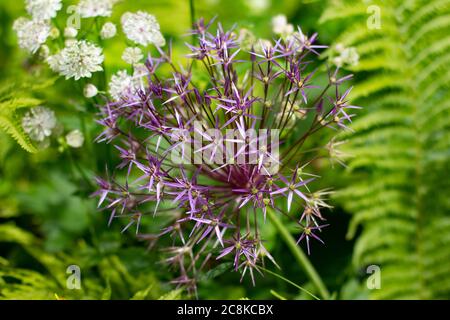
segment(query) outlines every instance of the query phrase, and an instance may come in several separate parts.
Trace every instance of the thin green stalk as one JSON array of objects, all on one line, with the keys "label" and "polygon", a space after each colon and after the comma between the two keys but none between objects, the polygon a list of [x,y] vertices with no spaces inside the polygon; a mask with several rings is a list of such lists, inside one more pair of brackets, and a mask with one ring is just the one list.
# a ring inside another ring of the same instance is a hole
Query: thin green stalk
[{"label": "thin green stalk", "polygon": [[[196,20],[195,13],[195,0],[189,0],[190,14],[191,23],[191,27],[194,28],[195,24],[195,18]],[[192,35],[192,45],[195,45],[196,38],[195,35]]]},{"label": "thin green stalk", "polygon": [[267,208],[267,214],[270,220],[275,226],[278,231],[290,250],[297,262],[303,269],[308,277],[317,289],[320,295],[324,299],[329,299],[330,295],[326,287],[321,278],[307,257],[299,247],[292,236],[276,215],[273,210]]},{"label": "thin green stalk", "polygon": [[280,300],[287,300],[286,298],[281,295],[277,292],[273,290],[270,290],[270,293],[274,296]]},{"label": "thin green stalk", "polygon": [[[319,298],[304,288],[300,286],[288,279],[276,273],[264,268],[260,267],[261,270],[279,278],[280,279],[290,284],[300,290],[306,293],[312,297],[317,300],[320,300],[320,298]],[[274,291],[272,289],[271,291],[272,295]],[[283,300],[286,300],[284,297]]]}]

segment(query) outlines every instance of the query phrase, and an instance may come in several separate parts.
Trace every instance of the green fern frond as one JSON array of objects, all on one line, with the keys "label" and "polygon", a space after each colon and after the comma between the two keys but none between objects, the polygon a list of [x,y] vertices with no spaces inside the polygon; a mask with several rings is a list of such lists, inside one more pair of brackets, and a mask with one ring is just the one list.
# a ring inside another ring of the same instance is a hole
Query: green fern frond
[{"label": "green fern frond", "polygon": [[389,89],[397,90],[402,89],[407,87],[409,85],[406,83],[408,79],[403,78],[399,75],[395,76],[388,74],[379,74],[368,79],[358,84],[358,86],[352,91],[351,96],[352,99],[357,100],[358,98],[367,97],[370,95],[378,93],[383,90],[391,90]]},{"label": "green fern frond", "polygon": [[320,23],[324,23],[333,20],[342,19],[346,19],[364,14],[367,8],[362,2],[357,4],[342,4],[337,7],[339,8],[332,7],[328,7],[328,9],[324,11],[319,21]]},{"label": "green fern frond", "polygon": [[322,18],[323,22],[338,20],[344,27],[336,41],[348,46],[355,46],[360,55],[360,65],[354,67],[356,83],[350,97],[352,103],[366,107],[352,125],[354,132],[343,133],[339,138],[347,140],[343,151],[352,155],[348,159],[349,186],[336,194],[336,198],[352,216],[347,236],[352,237],[360,233],[355,244],[353,260],[355,268],[362,269],[369,265],[379,265],[381,269],[381,289],[371,291],[371,297],[377,299],[409,299],[449,298],[450,294],[450,223],[450,183],[447,178],[450,167],[450,75],[448,68],[450,60],[450,0],[374,1],[380,8],[382,22],[381,29],[371,31],[365,26],[369,15],[366,11],[369,4],[361,2],[346,13],[341,12],[341,8],[348,8],[354,5],[354,0],[331,1]]},{"label": "green fern frond", "polygon": [[438,31],[444,28],[450,28],[450,14],[446,14],[438,17],[430,21],[425,24],[417,31],[415,33],[408,41],[407,46],[408,49],[414,49],[415,46],[419,46],[421,45],[420,41],[426,40],[430,33]]},{"label": "green fern frond", "polygon": [[391,55],[379,55],[366,59],[361,59],[357,65],[350,68],[351,71],[356,72],[369,71],[382,69],[389,70],[397,70],[406,67],[401,63],[404,61],[397,61],[391,58]]},{"label": "green fern frond", "polygon": [[363,57],[367,55],[373,55],[374,53],[381,52],[385,53],[386,52],[394,53],[399,51],[398,45],[397,47],[395,43],[393,43],[387,44],[385,40],[382,38],[375,38],[377,39],[372,39],[355,45],[359,55]]},{"label": "green fern frond", "polygon": [[8,117],[0,114],[0,128],[8,134],[25,150],[31,153],[35,153],[37,150],[23,130],[21,125],[19,121],[11,116]]},{"label": "green fern frond", "polygon": [[419,26],[423,25],[423,23],[432,20],[433,17],[439,16],[444,14],[450,12],[450,0],[435,0],[434,1],[423,3],[422,1],[420,4],[421,6],[420,10],[417,10],[411,14],[411,16],[405,22],[405,29],[411,30]]},{"label": "green fern frond", "polygon": [[26,97],[19,97],[17,98],[12,98],[12,99],[1,102],[0,103],[0,114],[3,114],[14,111],[18,109],[23,108],[32,107],[40,105],[42,102],[42,100]]},{"label": "green fern frond", "polygon": [[43,101],[30,96],[28,92],[50,85],[55,81],[53,79],[37,85],[25,84],[18,85],[12,84],[0,85],[0,130],[2,130],[9,135],[25,150],[31,153],[38,151],[29,138],[23,130],[17,113],[18,109],[34,107],[41,105]]}]

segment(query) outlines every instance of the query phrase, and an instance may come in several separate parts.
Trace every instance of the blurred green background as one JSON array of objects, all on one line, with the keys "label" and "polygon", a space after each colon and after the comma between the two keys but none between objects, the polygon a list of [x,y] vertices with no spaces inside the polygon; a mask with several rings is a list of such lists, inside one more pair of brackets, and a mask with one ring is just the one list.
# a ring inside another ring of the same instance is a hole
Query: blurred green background
[{"label": "blurred green background", "polygon": [[[286,14],[290,23],[301,26],[305,32],[319,32],[319,41],[332,46],[339,43],[356,48],[360,56],[359,63],[347,70],[355,74],[351,99],[363,108],[354,124],[355,132],[339,136],[347,142],[344,148],[350,155],[347,168],[317,164],[324,186],[331,186],[337,191],[332,200],[333,210],[324,214],[331,225],[322,235],[327,246],[313,245],[310,259],[335,299],[425,299],[450,297],[450,185],[448,177],[450,150],[450,97],[449,93],[450,1],[347,1],[195,0],[195,15],[209,20],[214,16],[227,27],[247,28],[260,38],[271,38],[271,18],[277,14]],[[132,232],[120,233],[121,225],[107,226],[107,213],[96,210],[96,200],[89,197],[93,190],[92,177],[104,171],[106,163],[117,163],[107,146],[91,142],[100,129],[93,123],[92,112],[85,103],[79,87],[62,79],[44,88],[45,83],[55,77],[47,69],[18,48],[16,36],[10,27],[16,18],[25,14],[24,4],[19,1],[1,1],[0,6],[0,103],[12,96],[31,96],[44,100],[66,129],[82,128],[87,133],[84,148],[60,151],[55,144],[32,155],[21,149],[11,137],[0,130],[0,299],[165,299],[185,297],[185,293],[174,290],[169,282],[175,274],[161,263],[161,251],[147,249],[147,242],[137,240]],[[247,278],[240,284],[240,274],[219,267],[206,275],[198,287],[200,299],[311,299],[294,286],[273,275],[258,276],[255,288]],[[112,20],[118,22],[123,11],[145,10],[156,16],[166,39],[173,39],[175,56],[185,55],[184,44],[189,38],[185,35],[190,26],[189,0],[129,0],[116,5]],[[281,266],[277,273],[311,291],[315,290],[274,228],[267,224],[264,231],[268,248]],[[116,40],[108,45],[105,55],[112,72],[125,66],[119,57],[126,44]],[[80,266],[82,274],[82,290],[66,289],[66,267],[73,264]],[[370,275],[366,268],[372,265],[380,266],[381,288],[372,290],[366,283]],[[380,27],[370,22],[378,13],[380,17]],[[287,228],[294,232],[294,225]]]}]

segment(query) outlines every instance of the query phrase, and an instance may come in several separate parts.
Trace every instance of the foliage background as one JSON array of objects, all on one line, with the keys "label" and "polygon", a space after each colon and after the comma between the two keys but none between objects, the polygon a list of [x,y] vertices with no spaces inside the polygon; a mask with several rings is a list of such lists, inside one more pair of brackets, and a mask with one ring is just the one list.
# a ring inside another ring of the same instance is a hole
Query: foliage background
[{"label": "foliage background", "polygon": [[[398,298],[450,298],[450,210],[448,173],[450,152],[449,86],[450,1],[269,1],[266,10],[256,10],[252,5],[257,0],[196,0],[196,16],[209,19],[215,16],[227,27],[247,27],[259,37],[270,37],[270,17],[283,12],[292,24],[300,24],[305,32],[319,31],[319,40],[327,45],[340,42],[357,48],[361,58],[355,69],[353,100],[364,108],[355,124],[356,134],[341,137],[348,140],[347,149],[353,155],[347,168],[321,169],[323,186],[332,186],[339,191],[333,200],[334,210],[325,214],[331,226],[322,234],[327,246],[313,246],[310,259],[335,299]],[[147,250],[147,244],[135,238],[132,232],[121,234],[119,224],[108,228],[106,215],[96,210],[96,201],[90,198],[93,174],[104,171],[104,165],[118,163],[106,145],[91,143],[98,130],[79,90],[62,79],[54,79],[47,69],[38,65],[17,48],[16,39],[11,29],[12,21],[25,12],[21,1],[0,1],[0,84],[1,102],[10,96],[43,100],[55,112],[65,128],[82,128],[87,138],[83,148],[60,151],[54,146],[34,154],[27,153],[9,136],[0,131],[0,299],[167,299],[183,297],[184,293],[177,291],[169,284],[172,274],[160,261],[161,253],[156,250]],[[199,299],[271,299],[276,298],[311,299],[294,286],[270,274],[258,278],[256,288],[246,279],[240,284],[239,275],[224,268],[219,268],[206,275],[199,285]],[[118,21],[121,12],[142,9],[156,15],[166,38],[174,41],[174,53],[182,57],[185,31],[190,27],[189,2],[184,0],[127,0],[117,6],[113,19]],[[277,273],[311,291],[316,292],[274,228],[267,224],[265,231],[268,248],[281,266]],[[66,267],[72,264],[79,265],[82,271],[82,290],[67,290],[66,285]],[[382,273],[381,290],[368,290],[366,267],[372,264],[380,265]],[[381,8],[382,28],[374,31],[366,28],[367,8],[374,3]],[[124,66],[120,58],[123,47],[118,44],[106,50],[106,59],[118,69]]]}]

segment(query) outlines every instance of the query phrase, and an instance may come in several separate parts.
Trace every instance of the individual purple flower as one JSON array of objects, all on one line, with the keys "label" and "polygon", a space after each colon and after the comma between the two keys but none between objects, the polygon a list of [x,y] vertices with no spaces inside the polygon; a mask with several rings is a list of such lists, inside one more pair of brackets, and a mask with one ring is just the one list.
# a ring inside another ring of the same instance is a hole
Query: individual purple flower
[{"label": "individual purple flower", "polygon": [[223,248],[224,244],[222,235],[225,231],[225,230],[230,228],[234,228],[234,226],[226,223],[222,221],[224,217],[224,209],[222,212],[216,217],[213,216],[209,218],[201,218],[193,217],[191,220],[198,222],[203,225],[205,225],[204,231],[199,239],[197,243],[201,241],[206,237],[213,231],[214,231],[218,240]]},{"label": "individual purple flower", "polygon": [[296,92],[300,92],[305,104],[309,103],[307,99],[306,89],[317,88],[320,87],[309,84],[315,72],[315,71],[311,72],[305,76],[302,75],[302,70],[299,64],[291,64],[290,71],[285,71],[288,79],[292,82],[293,86],[291,90],[286,93],[287,96],[291,94]]},{"label": "individual purple flower", "polygon": [[298,188],[305,185],[314,180],[314,178],[308,179],[303,181],[297,182],[297,170],[295,170],[289,182],[282,174],[278,175],[280,179],[286,186],[279,188],[271,193],[271,195],[287,194],[287,208],[289,213],[293,199],[294,194],[295,194],[307,202],[309,201],[305,194],[301,192]]},{"label": "individual purple flower", "polygon": [[309,226],[303,227],[303,229],[302,233],[297,242],[297,244],[301,242],[304,239],[306,239],[308,256],[309,254],[310,256],[310,238],[314,238],[315,239],[323,244],[325,243],[315,234],[314,233],[315,230],[319,230],[329,225],[321,225],[319,226]]},{"label": "individual purple flower", "polygon": [[339,92],[338,88],[336,86],[335,94],[335,98],[332,102],[334,106],[334,107],[331,112],[331,114],[336,115],[341,115],[347,120],[351,123],[351,117],[354,115],[349,115],[345,109],[361,109],[361,107],[352,105],[350,105],[346,99],[349,94],[353,88],[354,87],[351,87],[344,92],[344,94],[340,95]]},{"label": "individual purple flower", "polygon": [[256,259],[255,250],[255,241],[248,239],[249,234],[245,235],[242,238],[239,232],[236,236],[233,236],[232,240],[225,240],[224,242],[230,245],[224,248],[217,257],[216,260],[220,259],[233,252],[234,252],[234,265],[236,272],[240,265],[240,261],[241,257],[246,261],[253,261]]},{"label": "individual purple flower", "polygon": [[299,42],[301,51],[302,50],[307,50],[314,53],[314,54],[319,55],[319,53],[315,50],[318,49],[323,49],[328,47],[329,46],[321,45],[315,45],[314,43],[316,40],[318,35],[319,34],[315,33],[310,37],[306,36],[302,31],[300,27],[298,27],[298,34],[294,35],[295,39]]},{"label": "individual purple flower", "polygon": [[225,114],[232,114],[229,118],[223,125],[221,129],[228,126],[235,121],[239,123],[243,121],[244,117],[248,117],[254,119],[258,117],[249,112],[250,108],[257,99],[251,97],[251,87],[243,96],[239,91],[234,83],[231,84],[232,92],[229,98],[219,97],[215,97],[219,102],[217,110],[221,109],[225,110]]}]

